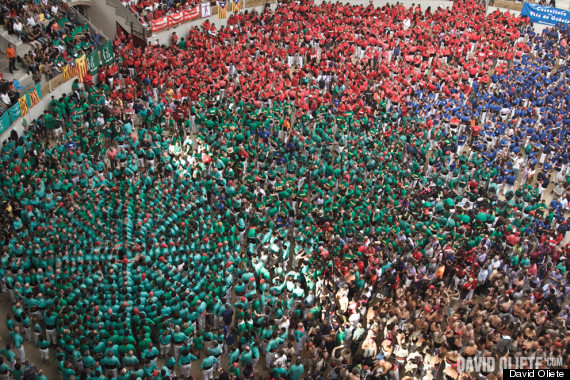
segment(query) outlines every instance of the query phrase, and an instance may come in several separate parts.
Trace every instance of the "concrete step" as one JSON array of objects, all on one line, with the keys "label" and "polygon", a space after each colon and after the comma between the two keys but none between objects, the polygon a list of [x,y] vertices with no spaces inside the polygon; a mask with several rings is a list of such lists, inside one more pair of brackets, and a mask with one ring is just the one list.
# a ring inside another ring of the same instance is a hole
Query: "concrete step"
[{"label": "concrete step", "polygon": [[17,48],[24,45],[24,42],[18,39],[16,35],[10,35],[7,30],[2,27],[1,29],[0,27],[0,37],[4,38],[7,42],[11,43]]},{"label": "concrete step", "polygon": [[24,89],[19,91],[23,92],[31,89],[34,84],[33,81],[32,76],[26,73],[24,68],[20,63],[16,63],[16,68],[19,69],[12,74],[8,71],[9,66],[7,58],[3,54],[0,57],[0,72],[2,72],[5,80],[10,81],[18,80],[20,84]]},{"label": "concrete step", "polygon": [[17,36],[8,34],[8,32],[4,28],[0,28],[0,49],[4,52],[10,42],[15,46],[16,54],[21,57],[32,49],[31,45],[28,44],[18,39]]}]

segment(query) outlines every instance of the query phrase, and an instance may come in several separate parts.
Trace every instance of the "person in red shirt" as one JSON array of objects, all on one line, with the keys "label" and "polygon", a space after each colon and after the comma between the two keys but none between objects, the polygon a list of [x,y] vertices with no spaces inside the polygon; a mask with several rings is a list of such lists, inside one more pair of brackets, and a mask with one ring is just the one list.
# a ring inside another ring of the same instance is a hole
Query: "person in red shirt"
[{"label": "person in red shirt", "polygon": [[472,120],[471,123],[471,132],[469,136],[469,145],[471,145],[473,141],[477,139],[481,130],[481,126],[476,123],[475,120]]}]

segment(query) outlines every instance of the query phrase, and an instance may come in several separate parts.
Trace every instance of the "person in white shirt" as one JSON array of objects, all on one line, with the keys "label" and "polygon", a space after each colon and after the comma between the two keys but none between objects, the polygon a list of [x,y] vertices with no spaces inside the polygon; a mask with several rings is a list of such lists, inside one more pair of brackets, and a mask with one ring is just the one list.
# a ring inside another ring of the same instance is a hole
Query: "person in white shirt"
[{"label": "person in white shirt", "polygon": [[290,325],[290,321],[286,316],[282,316],[282,317],[278,322],[278,326],[279,330],[284,329],[287,331],[289,330]]},{"label": "person in white shirt", "polygon": [[519,176],[521,166],[524,164],[524,160],[521,155],[520,152],[514,160],[513,165],[513,173],[518,179],[518,174]]},{"label": "person in white shirt", "polygon": [[13,28],[14,32],[15,32],[19,40],[23,39],[22,38],[24,28],[23,25],[18,18],[14,21]]},{"label": "person in white shirt", "polygon": [[565,189],[562,182],[557,182],[555,186],[552,190],[551,193],[553,197],[553,200],[559,200],[564,194]]},{"label": "person in white shirt", "polygon": [[563,210],[567,210],[568,208],[569,202],[568,197],[569,199],[570,195],[565,197],[564,197],[559,200],[560,204],[561,202],[561,207]]},{"label": "person in white shirt", "polygon": [[506,107],[505,107],[501,109],[500,114],[502,120],[505,121],[509,115],[510,113],[510,109]]},{"label": "person in white shirt", "polygon": [[12,103],[11,102],[10,98],[6,92],[3,92],[0,96],[0,100],[5,104],[8,106]]},{"label": "person in white shirt", "polygon": [[38,24],[36,23],[34,15],[30,13],[28,13],[26,20],[28,26],[31,27],[33,27]]},{"label": "person in white shirt", "polygon": [[287,360],[287,356],[284,354],[283,350],[280,350],[279,352],[274,355],[274,366],[279,367],[280,367],[284,366]]}]

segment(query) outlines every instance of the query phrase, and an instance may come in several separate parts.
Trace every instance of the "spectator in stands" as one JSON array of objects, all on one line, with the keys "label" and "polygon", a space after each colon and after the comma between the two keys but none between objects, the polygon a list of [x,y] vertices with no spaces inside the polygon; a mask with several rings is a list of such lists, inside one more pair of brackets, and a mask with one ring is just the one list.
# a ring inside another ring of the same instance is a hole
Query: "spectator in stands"
[{"label": "spectator in stands", "polygon": [[45,33],[40,25],[36,25],[29,29],[27,35],[26,42],[31,45],[34,49],[38,49],[46,45],[47,41],[45,37]]},{"label": "spectator in stands", "polygon": [[21,22],[20,18],[18,16],[14,21],[12,27],[14,32],[18,38],[19,40],[23,40],[23,39],[26,35],[25,27],[24,26]]},{"label": "spectator in stands", "polygon": [[28,52],[22,58],[22,64],[27,74],[33,74],[37,69],[37,68],[32,60],[33,55]]},{"label": "spectator in stands", "polygon": [[1,102],[0,107],[4,110],[5,110],[11,106],[12,102],[10,96],[9,96],[7,91],[3,91],[0,95],[0,100]]}]

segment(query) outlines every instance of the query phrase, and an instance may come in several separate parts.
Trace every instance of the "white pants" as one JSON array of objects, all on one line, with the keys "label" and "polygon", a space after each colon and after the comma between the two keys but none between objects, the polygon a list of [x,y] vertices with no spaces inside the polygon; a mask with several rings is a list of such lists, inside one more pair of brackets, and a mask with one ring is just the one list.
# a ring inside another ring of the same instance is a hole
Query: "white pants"
[{"label": "white pants", "polygon": [[266,368],[270,368],[273,360],[274,353],[268,352],[267,354],[266,352],[265,362],[265,366]]},{"label": "white pants", "polygon": [[217,329],[218,329],[220,325],[223,320],[223,317],[221,316],[214,316],[214,328]]},{"label": "white pants", "polygon": [[54,344],[56,344],[57,340],[57,333],[56,329],[52,329],[54,330],[46,330],[46,337],[48,342]]},{"label": "white pants", "polygon": [[212,380],[213,378],[213,367],[211,368],[206,370],[202,370],[203,380]]},{"label": "white pants", "polygon": [[198,330],[203,330],[205,325],[205,313],[203,313],[199,315],[197,321]]},{"label": "white pants", "polygon": [[178,345],[174,344],[173,347],[173,355],[176,360],[177,361],[178,361],[180,353],[179,352],[182,345]]},{"label": "white pants", "polygon": [[185,364],[180,366],[180,368],[182,376],[183,377],[187,378],[190,377],[191,367],[191,363],[187,364]]},{"label": "white pants", "polygon": [[45,349],[40,349],[40,352],[42,360],[49,360],[49,349],[47,348]]},{"label": "white pants", "polygon": [[260,358],[261,357],[256,357],[258,358],[253,358],[252,361],[252,368],[255,370],[256,367],[258,362],[259,362]]},{"label": "white pants", "polygon": [[288,65],[289,67],[293,66],[293,65],[295,61],[295,57],[290,55],[288,57]]},{"label": "white pants", "polygon": [[15,348],[15,355],[19,363],[25,362],[25,353],[23,345],[22,344],[19,348]]},{"label": "white pants", "polygon": [[170,351],[170,344],[166,345],[160,344],[160,353],[162,356],[166,356]]},{"label": "white pants", "polygon": [[104,370],[105,373],[107,377],[112,378],[116,378],[118,374],[118,370],[116,368],[114,369],[108,369]]},{"label": "white pants", "polygon": [[26,338],[29,341],[27,342],[31,342],[33,339],[33,334],[31,328],[32,327],[24,327],[24,330]]}]

